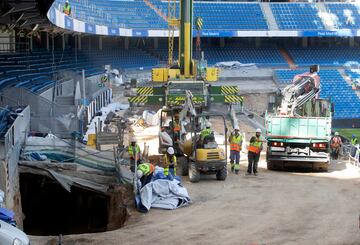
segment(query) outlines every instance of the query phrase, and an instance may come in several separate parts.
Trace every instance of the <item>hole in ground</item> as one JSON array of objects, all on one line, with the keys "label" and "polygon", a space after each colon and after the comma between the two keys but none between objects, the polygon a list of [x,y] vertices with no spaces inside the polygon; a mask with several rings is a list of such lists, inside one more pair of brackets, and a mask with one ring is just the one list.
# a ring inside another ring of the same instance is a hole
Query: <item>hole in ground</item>
[{"label": "hole in ground", "polygon": [[[22,208],[24,215],[24,219],[23,223],[25,233],[32,235],[50,235],[87,233],[100,232],[121,227],[124,223],[127,217],[126,207],[119,210],[113,202],[116,201],[115,195],[107,195],[87,190],[74,186],[71,187],[71,192],[67,192],[58,182],[48,177],[41,175],[26,173],[20,173],[20,185]],[[110,218],[110,228],[109,225],[109,216]],[[116,218],[116,224],[113,223]]]}]

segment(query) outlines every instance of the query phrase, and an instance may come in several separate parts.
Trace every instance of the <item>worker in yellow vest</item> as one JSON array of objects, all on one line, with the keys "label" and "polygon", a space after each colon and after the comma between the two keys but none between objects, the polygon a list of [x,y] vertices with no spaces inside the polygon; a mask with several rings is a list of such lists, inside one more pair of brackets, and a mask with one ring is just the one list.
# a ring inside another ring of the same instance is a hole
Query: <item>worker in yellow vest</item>
[{"label": "worker in yellow vest", "polygon": [[170,172],[172,176],[176,176],[176,172],[177,160],[175,154],[174,148],[173,147],[169,147],[167,150],[166,154],[163,157],[164,175],[167,176],[168,176]]},{"label": "worker in yellow vest", "polygon": [[71,5],[70,7],[69,2],[70,1],[66,0],[65,4],[63,8],[63,13],[67,15],[71,15]]},{"label": "worker in yellow vest", "polygon": [[230,155],[231,171],[236,173],[237,174],[239,173],[240,167],[239,163],[240,159],[240,154],[242,143],[242,136],[239,132],[239,128],[237,125],[234,129],[234,130],[230,136],[229,137],[228,141],[230,145]]},{"label": "worker in yellow vest", "polygon": [[141,164],[137,166],[136,176],[140,182],[139,189],[146,185],[147,183],[151,182],[153,176],[154,170],[155,172],[155,167],[153,164],[149,163],[141,163]]},{"label": "worker in yellow vest", "polygon": [[248,148],[248,166],[247,175],[251,175],[252,171],[254,175],[257,176],[257,166],[259,161],[261,150],[262,152],[263,144],[262,145],[263,140],[261,138],[261,129],[259,128],[257,129],[256,130],[256,136],[253,136],[250,140],[250,144]]},{"label": "worker in yellow vest", "polygon": [[142,163],[141,162],[141,157],[140,148],[138,144],[136,142],[136,138],[134,137],[132,137],[130,141],[131,143],[127,148],[128,153],[130,158],[130,170],[133,172],[135,172],[135,162],[138,164]]}]

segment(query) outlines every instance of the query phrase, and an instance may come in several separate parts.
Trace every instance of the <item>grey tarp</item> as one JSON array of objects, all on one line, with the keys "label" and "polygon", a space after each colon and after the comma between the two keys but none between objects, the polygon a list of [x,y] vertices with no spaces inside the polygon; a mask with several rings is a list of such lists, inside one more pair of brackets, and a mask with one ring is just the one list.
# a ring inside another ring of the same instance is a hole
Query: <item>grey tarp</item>
[{"label": "grey tarp", "polygon": [[145,185],[140,191],[141,202],[148,211],[151,207],[155,208],[170,209],[175,209],[186,205],[192,202],[185,187],[179,186],[177,180],[172,180],[172,181],[164,179],[159,179]]}]

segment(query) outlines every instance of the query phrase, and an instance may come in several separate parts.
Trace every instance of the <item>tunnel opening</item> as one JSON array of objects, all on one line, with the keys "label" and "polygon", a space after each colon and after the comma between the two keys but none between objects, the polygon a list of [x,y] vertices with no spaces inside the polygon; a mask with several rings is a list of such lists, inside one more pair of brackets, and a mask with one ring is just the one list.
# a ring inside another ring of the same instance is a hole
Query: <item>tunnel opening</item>
[{"label": "tunnel opening", "polygon": [[[73,186],[71,188],[71,192],[66,191],[57,181],[44,175],[28,173],[20,173],[20,187],[22,206],[24,217],[23,223],[25,233],[32,235],[47,235],[72,234],[102,232],[108,230],[109,216],[109,212],[113,213],[111,201],[111,195],[108,195],[94,191]],[[117,212],[119,217],[112,217],[115,218],[124,219],[124,213]],[[112,228],[118,228],[123,225],[119,223]]]}]

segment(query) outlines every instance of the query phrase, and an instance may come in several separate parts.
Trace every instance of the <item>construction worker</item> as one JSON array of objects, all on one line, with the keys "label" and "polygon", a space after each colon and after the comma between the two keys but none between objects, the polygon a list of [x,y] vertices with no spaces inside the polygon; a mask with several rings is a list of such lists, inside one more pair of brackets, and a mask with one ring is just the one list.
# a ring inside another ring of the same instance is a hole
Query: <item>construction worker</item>
[{"label": "construction worker", "polygon": [[254,175],[257,176],[257,167],[262,149],[263,148],[261,136],[261,132],[262,132],[260,128],[259,128],[257,129],[256,130],[256,136],[251,137],[250,142],[250,144],[248,150],[248,166],[247,175],[251,175],[252,171]]},{"label": "construction worker", "polygon": [[70,7],[69,2],[70,1],[66,0],[65,4],[63,8],[63,13],[69,16],[70,14],[71,16],[71,5]]},{"label": "construction worker", "polygon": [[336,160],[338,159],[338,155],[339,155],[342,144],[342,142],[341,137],[340,137],[338,132],[335,132],[334,136],[331,140],[331,151],[333,159]]},{"label": "construction worker", "polygon": [[179,140],[180,136],[181,127],[180,126],[179,117],[177,116],[175,116],[175,121],[173,123],[173,129],[175,137],[174,136],[175,140],[174,138],[175,141]]},{"label": "construction worker", "polygon": [[130,159],[130,170],[133,172],[135,172],[135,163],[136,161],[138,165],[139,164],[141,163],[141,157],[140,148],[138,144],[136,142],[136,138],[134,137],[132,137],[130,142],[132,143],[127,147],[127,148]]},{"label": "construction worker", "polygon": [[358,140],[355,134],[353,134],[352,137],[351,141],[351,145],[355,146],[356,145],[358,144]]},{"label": "construction worker", "polygon": [[138,180],[140,180],[140,184],[139,189],[141,188],[150,182],[151,182],[155,168],[155,167],[153,164],[149,163],[142,163],[137,166],[136,176],[137,175]]},{"label": "construction worker", "polygon": [[240,169],[239,160],[240,162],[240,154],[242,143],[242,136],[239,132],[239,128],[237,125],[234,129],[234,130],[230,136],[229,137],[228,141],[230,145],[230,155],[231,171],[236,173],[237,175]]},{"label": "construction worker", "polygon": [[214,138],[213,131],[211,129],[211,124],[210,122],[206,122],[206,128],[201,131],[200,135],[200,139],[203,145],[208,143],[210,140],[210,142],[215,139]]},{"label": "construction worker", "polygon": [[167,176],[168,176],[170,172],[172,176],[176,176],[176,172],[177,160],[175,154],[174,148],[173,147],[169,147],[167,150],[166,154],[163,157],[164,175]]},{"label": "construction worker", "polygon": [[350,153],[351,157],[355,157],[356,151],[356,147],[358,144],[358,140],[355,134],[352,135],[351,144],[351,148]]}]

